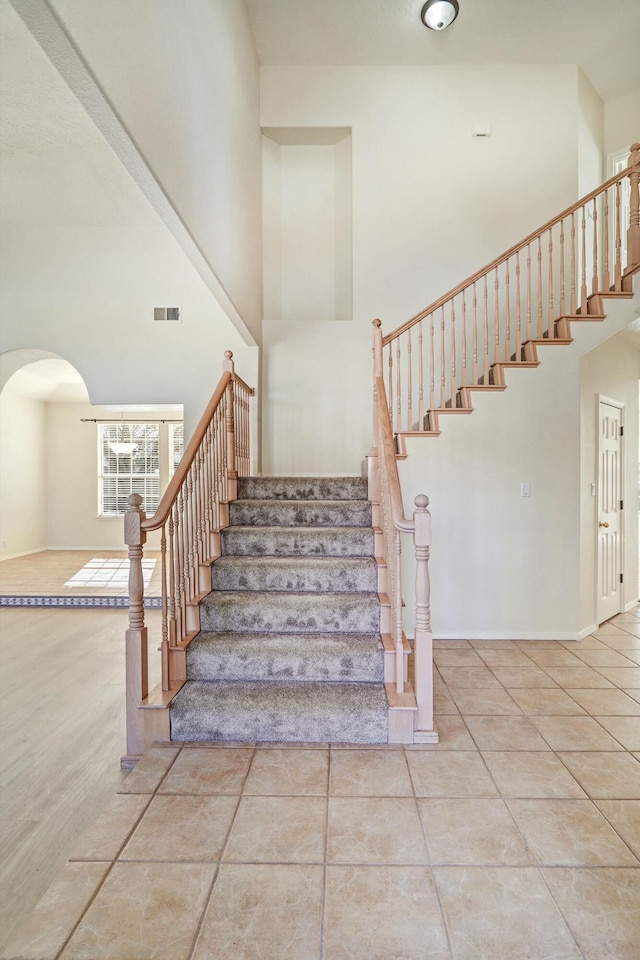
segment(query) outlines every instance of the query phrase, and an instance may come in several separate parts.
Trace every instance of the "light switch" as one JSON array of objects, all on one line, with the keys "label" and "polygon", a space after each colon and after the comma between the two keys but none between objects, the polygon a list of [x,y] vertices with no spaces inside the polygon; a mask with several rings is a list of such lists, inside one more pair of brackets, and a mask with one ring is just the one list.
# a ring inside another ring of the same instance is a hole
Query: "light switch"
[{"label": "light switch", "polygon": [[531,487],[530,482],[526,481],[521,483],[521,494],[520,492],[521,497],[531,497]]}]

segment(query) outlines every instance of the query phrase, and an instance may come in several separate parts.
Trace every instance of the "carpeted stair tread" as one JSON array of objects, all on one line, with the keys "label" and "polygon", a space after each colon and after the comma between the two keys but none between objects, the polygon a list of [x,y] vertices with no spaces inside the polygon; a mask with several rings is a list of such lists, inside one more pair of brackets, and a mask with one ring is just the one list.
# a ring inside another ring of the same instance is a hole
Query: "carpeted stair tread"
[{"label": "carpeted stair tread", "polygon": [[294,478],[262,477],[251,477],[238,479],[238,497],[242,499],[310,500],[314,501],[321,500],[329,501],[338,500],[367,500],[367,480],[361,477],[324,477],[320,478],[302,477]]},{"label": "carpeted stair tread", "polygon": [[263,526],[286,527],[315,526],[325,527],[348,526],[371,526],[371,504],[366,500],[314,501],[259,499],[244,499],[230,503],[230,524],[244,526]]},{"label": "carpeted stair tread", "polygon": [[374,534],[371,527],[353,526],[307,528],[301,527],[277,527],[231,526],[222,531],[222,551],[225,556],[289,556],[370,557],[374,555]]},{"label": "carpeted stair tread", "polygon": [[212,565],[212,589],[218,591],[260,591],[331,592],[353,592],[374,591],[377,587],[377,567],[373,558],[327,558],[221,557]]},{"label": "carpeted stair tread", "polygon": [[383,682],[383,647],[379,634],[313,634],[229,633],[200,633],[187,648],[187,674],[192,680],[265,681],[289,680],[302,681]]},{"label": "carpeted stair tread", "polygon": [[171,739],[175,741],[231,741],[349,743],[385,743],[388,739],[387,705],[383,684],[309,682],[297,683],[277,682],[269,683],[188,681],[173,700],[171,712]]},{"label": "carpeted stair tread", "polygon": [[225,591],[213,591],[201,602],[200,609],[202,630],[208,632],[270,632],[293,633],[336,632],[352,633],[380,632],[380,606],[377,594],[372,592],[354,593],[324,593]]}]

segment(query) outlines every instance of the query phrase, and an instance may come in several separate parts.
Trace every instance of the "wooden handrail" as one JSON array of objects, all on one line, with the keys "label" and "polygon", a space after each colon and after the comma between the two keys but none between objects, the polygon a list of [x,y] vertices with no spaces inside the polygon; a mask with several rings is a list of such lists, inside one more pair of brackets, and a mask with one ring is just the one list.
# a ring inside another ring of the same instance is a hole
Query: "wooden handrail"
[{"label": "wooden handrail", "polygon": [[640,145],[635,143],[632,147],[632,158],[628,167],[614,175],[608,180],[581,199],[553,218],[485,266],[480,269],[439,298],[421,312],[412,317],[390,333],[383,337],[382,344],[385,346],[400,336],[410,328],[442,307],[459,294],[476,283],[540,237],[546,232],[580,209],[586,204],[594,200],[605,191],[627,177],[634,163],[633,154],[635,148],[640,152]]}]

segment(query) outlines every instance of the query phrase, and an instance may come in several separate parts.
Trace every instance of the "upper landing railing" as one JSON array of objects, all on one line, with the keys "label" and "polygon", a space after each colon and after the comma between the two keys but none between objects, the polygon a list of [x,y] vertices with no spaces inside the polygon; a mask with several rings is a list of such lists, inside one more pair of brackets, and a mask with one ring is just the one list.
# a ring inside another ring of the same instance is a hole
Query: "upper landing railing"
[{"label": "upper landing railing", "polygon": [[420,433],[433,429],[428,412],[460,406],[459,393],[461,387],[486,386],[493,382],[492,366],[497,363],[521,364],[527,361],[524,343],[538,340],[566,342],[566,326],[558,321],[587,315],[589,298],[597,293],[624,292],[625,276],[640,266],[640,143],[632,144],[629,166],[406,322],[382,338],[387,399],[393,434]]},{"label": "upper landing railing", "polygon": [[[142,498],[136,494],[129,496],[129,508],[125,516],[125,542],[128,546],[130,563],[129,586],[129,628],[126,635],[127,656],[127,757],[139,757],[145,748],[145,719],[139,705],[163,709],[186,679],[186,646],[199,631],[199,601],[211,590],[211,564],[220,554],[220,532],[228,523],[229,503],[237,497],[237,478],[249,475],[250,467],[249,402],[255,391],[235,374],[231,351],[226,351],[223,366],[223,374],[153,517],[147,518],[141,506]],[[160,638],[161,684],[149,694],[148,637],[145,623],[142,560],[147,533],[160,529],[161,597],[161,634]],[[167,728],[156,726],[160,734]]]}]

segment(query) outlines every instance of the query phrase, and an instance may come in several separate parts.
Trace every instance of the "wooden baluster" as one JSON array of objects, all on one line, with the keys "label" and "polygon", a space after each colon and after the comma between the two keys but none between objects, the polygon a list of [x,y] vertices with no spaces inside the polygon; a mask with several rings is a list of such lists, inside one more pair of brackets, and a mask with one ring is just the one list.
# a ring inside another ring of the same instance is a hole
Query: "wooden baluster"
[{"label": "wooden baluster", "polygon": [[593,198],[593,258],[592,281],[592,293],[594,294],[599,291],[598,266],[598,235],[597,228],[598,220],[597,199]]},{"label": "wooden baluster", "polygon": [[392,429],[395,433],[393,422],[394,408],[393,379],[393,348],[391,342],[388,346],[389,353],[388,356],[388,399],[390,415],[392,422]]},{"label": "wooden baluster", "polygon": [[[226,466],[227,486],[226,496],[227,502],[237,499],[237,477],[235,428],[234,407],[234,382],[232,378],[227,386],[225,396],[225,412],[226,418],[225,423],[227,438],[226,442],[227,452]],[[223,371],[234,373],[233,353],[226,350],[223,365]]]},{"label": "wooden baluster", "polygon": [[[373,388],[372,393],[372,433],[373,431],[371,454],[377,458],[373,466],[374,473],[373,478],[375,500],[379,501],[378,488],[378,479],[382,453],[379,448],[379,436],[380,430],[378,414],[378,399],[377,379],[383,377],[383,356],[381,320],[376,318],[373,322],[372,371]],[[370,490],[369,495],[372,499],[372,491]]]},{"label": "wooden baluster", "polygon": [[401,538],[400,533],[394,526],[393,531],[393,561],[395,574],[394,579],[395,583],[394,596],[394,631],[396,662],[395,666],[396,680],[396,689],[399,694],[404,693],[404,658],[402,616],[402,599],[400,586],[401,566]]},{"label": "wooden baluster", "polygon": [[630,187],[630,206],[629,227],[627,233],[627,267],[640,264],[640,143],[633,143],[631,147],[631,153],[628,164]]},{"label": "wooden baluster", "polygon": [[466,291],[463,287],[462,294],[462,376],[461,380],[464,387],[468,384],[467,363],[467,319],[466,296]]},{"label": "wooden baluster", "polygon": [[474,280],[473,287],[473,296],[472,301],[473,315],[472,338],[473,361],[472,372],[472,384],[475,385],[478,383],[478,321],[477,298],[477,290],[476,283]]},{"label": "wooden baluster", "polygon": [[412,363],[412,351],[411,328],[408,331],[408,352],[407,391],[408,395],[407,400],[407,430],[410,431],[414,429],[413,417],[413,386]]},{"label": "wooden baluster", "polygon": [[508,363],[511,359],[511,312],[510,289],[510,273],[509,260],[507,260],[505,266],[506,302],[506,324],[505,341],[504,358]]},{"label": "wooden baluster", "polygon": [[587,271],[586,260],[587,256],[586,251],[586,208],[582,205],[582,218],[581,222],[582,244],[582,254],[581,258],[582,262],[581,303],[580,310],[582,314],[587,314]]},{"label": "wooden baluster", "polygon": [[185,514],[184,491],[184,483],[180,489],[179,498],[178,521],[177,530],[179,574],[178,585],[179,604],[180,642],[186,635],[186,590],[185,573],[186,569],[185,548]]},{"label": "wooden baluster", "polygon": [[552,229],[549,230],[548,255],[548,336],[549,340],[555,339],[555,303],[554,288],[553,265],[553,246]]},{"label": "wooden baluster", "polygon": [[143,713],[139,708],[141,703],[148,695],[148,640],[144,617],[144,584],[142,570],[143,547],[146,541],[146,532],[141,528],[146,516],[141,508],[142,498],[137,494],[131,494],[128,499],[129,506],[124,518],[124,541],[128,548],[129,564],[128,592],[129,596],[129,624],[125,637],[126,665],[126,703],[127,759],[139,758],[145,752],[144,718]]},{"label": "wooden baluster", "polygon": [[169,691],[171,682],[170,669],[169,645],[168,608],[167,563],[166,523],[161,527],[161,540],[160,544],[161,560],[161,664],[162,690]]},{"label": "wooden baluster", "polygon": [[621,214],[621,184],[619,180],[615,185],[615,280],[614,289],[618,292],[622,290],[622,257],[621,253],[622,245]]},{"label": "wooden baluster", "polygon": [[543,324],[543,298],[542,275],[542,256],[541,239],[539,235],[538,239],[537,262],[538,263],[537,280],[538,284],[537,289],[537,338],[542,340],[544,331]]},{"label": "wooden baluster", "polygon": [[177,643],[176,598],[176,554],[175,531],[175,516],[176,506],[174,502],[169,515],[168,527],[169,543],[169,643],[171,647],[175,647]]},{"label": "wooden baluster", "polygon": [[500,328],[501,324],[500,310],[499,273],[498,267],[496,267],[494,278],[494,295],[495,299],[494,306],[494,327],[495,325],[494,336],[495,343],[494,352],[494,362],[499,362],[501,358],[500,346],[501,338],[501,332]]},{"label": "wooden baluster", "polygon": [[451,299],[451,314],[450,318],[451,332],[451,402],[452,407],[457,407],[457,362],[456,339],[456,321],[454,299]]},{"label": "wooden baluster", "polygon": [[396,425],[396,429],[399,433],[402,429],[402,397],[401,388],[402,384],[401,371],[401,346],[400,337],[398,337],[396,341]]},{"label": "wooden baluster", "polygon": [[418,430],[424,430],[424,417],[425,413],[424,404],[424,354],[423,331],[423,321],[421,317],[419,324],[419,402],[418,425]]},{"label": "wooden baluster", "polygon": [[485,273],[484,280],[484,288],[483,292],[484,306],[484,333],[483,342],[484,352],[483,381],[484,385],[489,385],[489,335],[488,312],[488,297],[487,278]]},{"label": "wooden baluster", "polygon": [[522,360],[522,327],[521,304],[521,270],[519,252],[518,250],[516,253],[516,343],[515,358],[518,362]]},{"label": "wooden baluster", "polygon": [[570,311],[571,315],[576,315],[577,311],[577,279],[576,256],[576,240],[575,213],[571,213],[571,257],[570,290]]},{"label": "wooden baluster", "polygon": [[603,291],[609,291],[611,287],[611,279],[609,259],[610,259],[610,236],[609,213],[609,198],[608,189],[604,193],[603,205],[604,225],[603,250]]},{"label": "wooden baluster", "polygon": [[529,341],[533,339],[532,316],[532,273],[531,266],[532,264],[530,243],[527,246],[527,309],[526,332],[526,340]]},{"label": "wooden baluster", "polygon": [[566,316],[565,278],[565,245],[564,220],[562,220],[560,226],[560,312],[561,316]]},{"label": "wooden baluster", "polygon": [[432,313],[430,316],[430,390],[429,409],[435,409],[435,341],[434,320],[434,316]]},{"label": "wooden baluster", "polygon": [[445,344],[445,323],[444,304],[441,309],[441,315],[440,352],[441,356],[440,397],[440,408],[444,408],[446,403],[446,375]]},{"label": "wooden baluster", "polygon": [[414,663],[415,691],[418,710],[415,725],[414,742],[438,742],[438,736],[434,728],[433,715],[433,659],[431,621],[429,563],[431,536],[431,516],[428,509],[429,499],[423,495],[415,497],[414,528],[414,537],[416,568],[415,581],[415,602]]}]

